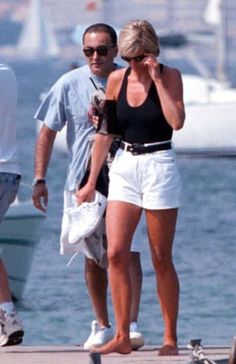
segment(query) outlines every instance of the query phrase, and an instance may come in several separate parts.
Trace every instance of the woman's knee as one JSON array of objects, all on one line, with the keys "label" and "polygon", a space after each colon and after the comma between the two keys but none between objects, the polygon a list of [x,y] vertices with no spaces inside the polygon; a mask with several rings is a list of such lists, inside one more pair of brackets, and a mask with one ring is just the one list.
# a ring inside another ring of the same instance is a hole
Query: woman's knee
[{"label": "woman's knee", "polygon": [[123,250],[109,249],[108,248],[107,254],[108,256],[109,266],[125,266],[129,264],[130,260],[130,253],[124,252]]},{"label": "woman's knee", "polygon": [[155,271],[160,274],[165,274],[168,270],[173,268],[173,263],[172,258],[170,254],[166,254],[162,249],[155,249],[155,250],[152,254],[152,261]]}]

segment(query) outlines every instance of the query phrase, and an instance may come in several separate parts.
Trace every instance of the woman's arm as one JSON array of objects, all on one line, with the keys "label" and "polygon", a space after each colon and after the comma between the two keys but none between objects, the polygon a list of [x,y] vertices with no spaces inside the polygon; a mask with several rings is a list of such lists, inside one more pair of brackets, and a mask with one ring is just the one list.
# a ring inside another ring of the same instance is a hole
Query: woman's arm
[{"label": "woman's arm", "polygon": [[162,74],[160,71],[160,66],[157,59],[152,56],[148,56],[144,61],[148,68],[149,74],[151,78],[155,84],[160,100],[163,112],[165,117],[167,121],[174,130],[177,130],[182,128],[184,124],[185,116],[185,111],[183,99],[183,89],[182,78],[179,70],[165,66]]},{"label": "woman's arm", "polygon": [[112,142],[114,136],[107,134],[108,135],[100,134],[96,134],[92,150],[91,161],[91,166],[88,181],[84,187],[79,190],[76,194],[77,199],[79,204],[85,201],[94,201],[95,188],[98,176],[102,166],[106,158]]},{"label": "woman's arm", "polygon": [[[92,150],[91,161],[91,167],[89,176],[88,181],[84,187],[79,190],[76,194],[77,199],[79,204],[85,201],[93,201],[95,192],[95,188],[98,176],[102,166],[107,157],[114,136],[105,132],[104,130],[101,130],[101,133],[99,132],[96,134]],[[112,72],[108,78],[106,90],[106,100],[115,101],[117,97],[118,87],[120,83],[120,70]]]},{"label": "woman's arm", "polygon": [[178,130],[182,128],[184,124],[185,116],[185,110],[183,100],[183,89],[182,78],[180,72],[176,69],[169,69],[167,76],[157,80],[155,82],[164,115],[167,121],[174,130]]}]

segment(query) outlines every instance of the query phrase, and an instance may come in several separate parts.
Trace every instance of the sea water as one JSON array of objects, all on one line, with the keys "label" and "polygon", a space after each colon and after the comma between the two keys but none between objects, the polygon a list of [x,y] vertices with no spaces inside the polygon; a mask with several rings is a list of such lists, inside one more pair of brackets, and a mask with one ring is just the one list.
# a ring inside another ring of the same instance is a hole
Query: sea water
[{"label": "sea water", "polygon": [[[235,158],[217,158],[184,156],[178,155],[178,162],[183,181],[182,204],[180,209],[174,245],[174,259],[181,285],[178,327],[179,344],[186,345],[191,338],[202,338],[204,344],[229,345],[236,332],[236,266],[235,262],[236,252],[235,238],[236,234],[236,207]],[[71,344],[79,344],[85,342],[90,330],[90,323],[94,318],[84,279],[84,259],[82,255],[78,255],[69,267],[65,266],[70,257],[59,255],[59,237],[63,203],[62,201],[63,187],[66,171],[66,156],[55,151],[51,160],[47,178],[49,193],[49,202],[48,215],[43,228],[41,240],[36,249],[34,259],[23,298],[16,306],[25,326],[24,345]],[[12,64],[17,74],[19,85],[19,106],[18,119],[19,153],[23,176],[23,184],[30,184],[33,177],[33,159],[36,131],[33,116],[39,104],[40,93],[50,86],[69,66],[63,63],[18,62]],[[163,322],[156,294],[155,282],[146,235],[145,221],[142,220],[140,240],[143,275],[143,284],[139,318],[139,325],[144,335],[146,344],[162,344]],[[111,300],[109,290],[108,299],[110,320],[114,324]]]}]

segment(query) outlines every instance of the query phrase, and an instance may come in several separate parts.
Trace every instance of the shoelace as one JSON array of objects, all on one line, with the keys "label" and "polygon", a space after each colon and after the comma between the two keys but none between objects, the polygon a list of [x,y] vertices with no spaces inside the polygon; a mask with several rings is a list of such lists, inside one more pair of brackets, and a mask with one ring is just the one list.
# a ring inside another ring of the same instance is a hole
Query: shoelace
[{"label": "shoelace", "polygon": [[[96,205],[91,206],[90,204],[85,204],[83,207],[83,208],[82,212],[79,213],[79,217],[80,217],[82,221],[87,221],[87,219],[89,216],[93,216],[95,211]],[[76,223],[78,220],[78,212],[74,211],[69,213],[71,220],[72,223]]]},{"label": "shoelace", "polygon": [[66,265],[66,267],[69,267],[72,262],[76,256],[77,256],[79,252],[75,252],[71,258],[69,260]]}]

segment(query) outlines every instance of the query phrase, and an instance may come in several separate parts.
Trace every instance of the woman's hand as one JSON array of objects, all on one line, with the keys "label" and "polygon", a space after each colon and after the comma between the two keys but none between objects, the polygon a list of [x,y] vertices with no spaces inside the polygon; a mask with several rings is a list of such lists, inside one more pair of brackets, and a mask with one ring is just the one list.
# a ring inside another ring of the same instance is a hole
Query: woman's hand
[{"label": "woman's hand", "polygon": [[86,202],[90,202],[94,200],[95,196],[95,187],[91,186],[88,182],[87,184],[75,193],[75,195],[79,205],[86,201]]},{"label": "woman's hand", "polygon": [[157,58],[153,55],[147,55],[147,56],[143,61],[143,63],[147,68],[151,79],[155,82],[161,79],[161,75],[159,62],[158,62]]}]

